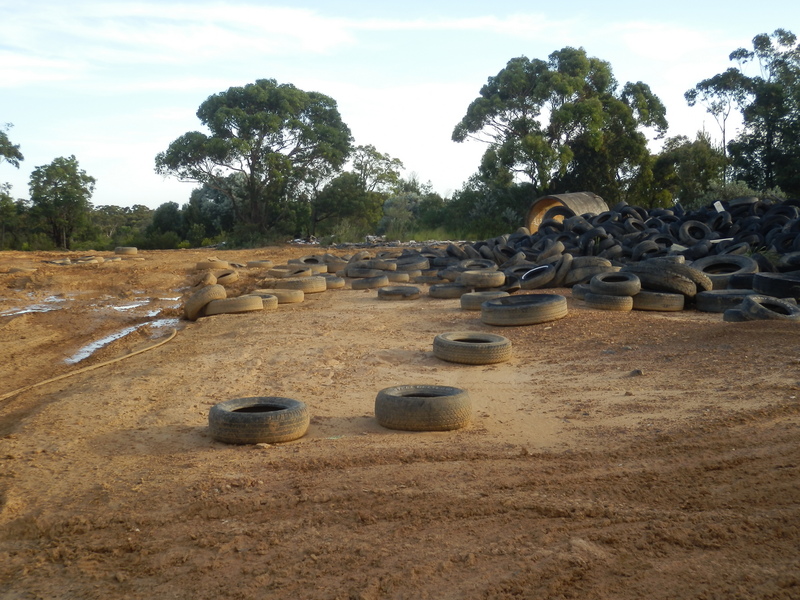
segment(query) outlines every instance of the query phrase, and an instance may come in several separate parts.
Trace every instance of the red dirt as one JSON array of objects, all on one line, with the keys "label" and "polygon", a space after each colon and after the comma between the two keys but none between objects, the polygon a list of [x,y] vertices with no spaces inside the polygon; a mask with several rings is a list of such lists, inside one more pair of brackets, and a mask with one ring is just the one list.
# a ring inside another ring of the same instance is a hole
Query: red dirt
[{"label": "red dirt", "polygon": [[[307,295],[304,303],[280,305],[277,310],[180,321],[174,340],[134,357],[0,400],[0,598],[175,598],[434,599],[579,598],[583,599],[800,598],[800,327],[767,321],[724,323],[719,314],[593,311],[561,289],[570,306],[567,318],[534,326],[499,328],[481,324],[479,313],[460,310],[458,300],[377,301],[375,292],[345,289]],[[165,336],[169,328],[145,326],[73,365],[65,362],[87,344],[128,327],[178,315],[197,261],[213,255],[236,263],[269,257],[277,264],[317,249],[284,247],[247,251],[172,251],[139,253],[144,260],[62,267],[43,262],[65,254],[0,252],[0,394],[140,349]],[[313,418],[307,435],[293,443],[234,447],[211,440],[207,430],[208,408],[224,399],[254,395],[285,396],[305,401]],[[464,430],[432,433],[395,432],[376,425],[372,410],[378,389],[408,383],[455,385],[468,390],[474,405],[474,421]],[[459,330],[492,331],[513,341],[513,359],[500,365],[468,366],[442,362],[432,355],[432,340],[437,333]],[[264,271],[242,269],[229,297],[257,288]],[[14,314],[35,303],[58,310]],[[29,265],[34,273],[6,272]]]}]

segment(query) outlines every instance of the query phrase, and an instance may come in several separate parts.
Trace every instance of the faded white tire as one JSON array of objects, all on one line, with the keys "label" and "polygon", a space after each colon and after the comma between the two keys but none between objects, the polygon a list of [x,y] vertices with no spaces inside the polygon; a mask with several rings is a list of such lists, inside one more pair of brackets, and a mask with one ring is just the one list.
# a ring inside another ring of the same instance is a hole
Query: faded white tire
[{"label": "faded white tire", "polygon": [[505,274],[501,271],[484,269],[482,270],[470,270],[464,271],[456,278],[456,282],[468,287],[489,288],[499,287],[503,285],[506,279]]},{"label": "faded white tire", "polygon": [[138,249],[135,247],[115,247],[115,254],[120,255],[134,255],[138,253]]},{"label": "faded white tire", "polygon": [[480,365],[485,364],[493,364],[508,361],[511,356],[512,345],[510,340],[500,335],[480,332],[449,332],[437,335],[434,339],[433,346],[433,353],[439,359],[454,363]]},{"label": "faded white tire", "polygon": [[209,271],[205,271],[201,276],[197,278],[196,282],[192,287],[203,287],[217,284],[217,279],[215,275]]},{"label": "faded white tire", "polygon": [[410,286],[387,286],[378,289],[377,295],[378,299],[392,301],[415,300],[421,297],[421,293],[418,287]]},{"label": "faded white tire", "polygon": [[496,298],[510,296],[508,292],[498,290],[496,291],[486,291],[470,292],[462,295],[460,301],[462,309],[467,310],[479,311],[483,302]]},{"label": "faded white tire", "polygon": [[217,279],[216,283],[224,286],[234,283],[239,280],[239,274],[234,270],[226,270],[221,273],[216,275]]},{"label": "faded white tire", "polygon": [[384,389],[379,392],[375,401],[375,417],[380,425],[390,429],[412,431],[445,431],[459,429],[469,424],[472,416],[472,403],[466,390],[446,386],[424,385],[402,385]]},{"label": "faded white tire", "polygon": [[359,290],[380,288],[388,285],[389,281],[385,274],[380,276],[368,277],[354,280],[351,284],[351,288],[354,290]]},{"label": "faded white tire", "polygon": [[221,261],[215,260],[213,261],[200,261],[196,263],[196,270],[219,270],[230,269],[230,264],[226,261]]},{"label": "faded white tire", "polygon": [[268,274],[272,277],[278,279],[286,278],[309,277],[313,274],[309,267],[300,265],[285,265],[283,266],[276,266],[269,270]]},{"label": "faded white tire", "polygon": [[322,277],[324,277],[327,289],[341,289],[345,287],[346,283],[345,279],[332,274],[326,274]]},{"label": "faded white tire", "polygon": [[271,268],[275,265],[272,260],[265,259],[263,260],[248,261],[246,264],[246,268],[263,268],[267,269]]},{"label": "faded white tire", "polygon": [[204,312],[204,316],[211,316],[221,314],[231,314],[263,310],[263,302],[261,296],[251,295],[246,295],[238,297],[215,300],[211,301],[205,308]]},{"label": "faded white tire", "polygon": [[644,290],[633,296],[633,310],[643,310],[667,312],[674,312],[683,311],[685,304],[685,296],[681,294],[662,292],[657,292]]},{"label": "faded white tire", "polygon": [[226,298],[227,293],[224,287],[220,285],[211,285],[202,288],[190,296],[187,300],[184,306],[184,315],[186,319],[194,321],[203,314],[203,311],[210,302]]},{"label": "faded white tire", "polygon": [[264,310],[273,310],[277,309],[279,302],[278,297],[273,294],[252,292],[248,295],[261,297]]},{"label": "faded white tire", "polygon": [[268,288],[270,289],[257,289],[250,293],[250,295],[258,295],[263,297],[265,295],[271,295],[276,297],[279,304],[290,304],[304,302],[304,293],[302,290],[290,289]]},{"label": "faded white tire", "polygon": [[493,299],[483,303],[481,309],[481,321],[486,324],[501,326],[530,325],[556,320],[565,317],[568,311],[565,296],[550,294],[531,294],[529,295],[511,296]]},{"label": "faded white tire", "polygon": [[289,289],[300,290],[307,294],[310,293],[319,293],[327,290],[327,284],[324,277],[320,276],[305,277],[277,279],[274,284],[277,289]]},{"label": "faded white tire", "polygon": [[390,283],[406,283],[410,281],[410,276],[408,272],[398,271],[386,271],[385,274]]},{"label": "faded white tire", "polygon": [[444,299],[457,299],[467,293],[471,292],[471,288],[455,283],[441,283],[432,285],[429,289],[429,296],[433,298]]},{"label": "faded white tire", "polygon": [[216,404],[209,411],[209,428],[212,438],[218,441],[235,444],[280,443],[298,439],[307,433],[310,421],[306,405],[299,401],[287,398],[273,397],[251,397],[233,399]]}]

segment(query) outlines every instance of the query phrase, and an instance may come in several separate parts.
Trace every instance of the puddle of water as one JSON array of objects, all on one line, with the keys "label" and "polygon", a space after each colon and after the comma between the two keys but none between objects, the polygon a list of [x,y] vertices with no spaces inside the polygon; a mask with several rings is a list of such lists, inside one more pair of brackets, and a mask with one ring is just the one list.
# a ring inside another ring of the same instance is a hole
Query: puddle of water
[{"label": "puddle of water", "polygon": [[39,303],[31,305],[23,309],[13,309],[1,312],[0,311],[0,316],[15,316],[30,313],[43,313],[63,309],[65,306],[57,306],[54,304],[65,302],[66,298],[61,298],[54,296],[50,296],[45,298]]},{"label": "puddle of water", "polygon": [[149,300],[145,301],[137,302],[127,305],[121,306],[113,306],[112,308],[118,311],[124,311],[140,307],[149,304]]},{"label": "puddle of water", "polygon": [[94,353],[112,342],[122,338],[130,334],[143,327],[148,326],[155,329],[172,328],[177,328],[180,320],[176,318],[165,318],[146,323],[143,323],[125,328],[89,344],[80,349],[75,355],[64,360],[68,364],[75,364],[84,360],[89,357]]}]

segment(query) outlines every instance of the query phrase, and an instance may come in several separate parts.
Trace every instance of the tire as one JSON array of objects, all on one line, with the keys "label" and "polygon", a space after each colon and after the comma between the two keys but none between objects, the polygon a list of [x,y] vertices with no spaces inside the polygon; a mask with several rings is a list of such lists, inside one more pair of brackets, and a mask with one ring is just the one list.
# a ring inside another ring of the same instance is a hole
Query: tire
[{"label": "tire", "polygon": [[714,313],[723,313],[728,309],[738,307],[746,296],[757,294],[754,290],[738,289],[723,289],[717,290],[706,291],[698,293],[695,298],[695,305],[698,311]]},{"label": "tire", "polygon": [[585,294],[584,300],[587,306],[594,309],[623,312],[628,312],[632,310],[633,306],[633,296],[609,295],[589,292]]},{"label": "tire", "polygon": [[591,292],[595,294],[618,296],[633,296],[641,291],[641,283],[638,277],[634,273],[616,272],[609,272],[596,275],[591,279],[589,284]]},{"label": "tire", "polygon": [[800,299],[800,274],[796,273],[756,273],[753,278],[753,288],[757,293],[778,298],[791,298]]},{"label": "tire", "polygon": [[723,255],[714,255],[705,257],[692,262],[690,266],[705,274],[712,281],[712,290],[722,290],[726,289],[732,276],[750,273],[755,273],[759,270],[757,262],[748,256],[729,254]]},{"label": "tire", "polygon": [[668,312],[674,312],[683,311],[685,304],[685,296],[682,294],[648,291],[644,290],[633,296],[633,310],[642,310]]},{"label": "tire", "polygon": [[322,276],[324,277],[327,289],[341,289],[345,287],[346,283],[345,279],[331,274],[326,274]]},{"label": "tire", "polygon": [[203,316],[211,316],[221,314],[232,314],[263,310],[263,302],[261,296],[251,295],[246,295],[233,298],[229,298],[213,300],[207,304],[203,312]]},{"label": "tire", "polygon": [[579,300],[585,300],[585,295],[591,291],[589,284],[575,284],[571,289],[572,293],[572,297]]},{"label": "tire", "polygon": [[431,285],[428,292],[430,297],[440,299],[455,299],[459,298],[466,293],[471,292],[471,288],[466,287],[462,285],[454,283],[440,283],[438,284]]},{"label": "tire", "polygon": [[731,308],[724,311],[723,316],[723,321],[728,322],[743,322],[752,320],[739,308]]},{"label": "tire", "polygon": [[301,290],[304,294],[325,292],[327,289],[327,284],[325,278],[320,275],[315,276],[279,279],[274,284],[277,289],[288,289]]},{"label": "tire", "polygon": [[478,271],[483,270],[496,271],[498,268],[496,262],[485,259],[472,258],[461,261],[458,266],[467,271]]},{"label": "tire", "polygon": [[751,295],[744,298],[740,309],[746,316],[752,320],[778,320],[785,321],[800,322],[800,307],[790,302],[773,297],[761,295]]},{"label": "tire", "polygon": [[567,315],[567,305],[565,296],[551,294],[530,294],[532,295],[511,296],[489,300],[483,303],[481,309],[481,321],[486,324],[500,326],[531,325],[561,319]]},{"label": "tire", "polygon": [[297,265],[286,265],[284,266],[277,266],[269,270],[268,274],[272,277],[277,279],[288,278],[309,277],[313,274],[310,267]]},{"label": "tire", "polygon": [[273,268],[274,264],[272,260],[264,259],[265,260],[246,261],[246,268],[261,268],[268,269]]},{"label": "tire", "polygon": [[223,286],[232,284],[239,280],[239,274],[234,270],[227,270],[216,276],[217,278],[216,283]]},{"label": "tire", "polygon": [[193,321],[201,316],[205,308],[210,302],[227,298],[227,292],[223,286],[215,284],[203,287],[188,298],[184,306],[184,315],[186,319]]},{"label": "tire", "polygon": [[214,285],[217,283],[217,279],[215,275],[210,271],[206,271],[201,275],[193,285],[193,287],[197,288],[201,288],[207,286]]},{"label": "tire", "polygon": [[385,273],[381,270],[375,269],[371,269],[360,267],[356,267],[349,265],[344,269],[346,277],[353,278],[369,278],[382,276]]},{"label": "tire", "polygon": [[628,265],[622,268],[622,272],[628,272],[637,275],[640,279],[642,288],[647,290],[681,294],[689,298],[693,298],[697,292],[697,286],[693,281],[668,269],[666,263],[651,263],[644,262],[632,265]]},{"label": "tire", "polygon": [[394,261],[397,266],[397,270],[404,271],[424,270],[430,268],[430,264],[427,258],[420,255],[413,255],[409,256],[403,257],[402,256]]},{"label": "tire", "polygon": [[509,361],[511,354],[512,346],[510,340],[502,336],[490,333],[470,332],[450,332],[436,335],[433,344],[433,354],[439,359],[450,362],[475,365],[492,364]]},{"label": "tire", "polygon": [[377,395],[375,402],[375,417],[380,425],[389,429],[411,431],[448,431],[462,428],[468,425],[472,416],[472,406],[468,393],[464,390],[454,387],[430,385],[403,385],[382,389]]},{"label": "tire", "polygon": [[386,271],[385,274],[390,283],[408,283],[410,280],[410,276],[408,272],[396,271]]},{"label": "tire", "polygon": [[138,253],[138,249],[135,247],[115,247],[115,254],[120,255],[135,255]]},{"label": "tire", "polygon": [[308,410],[304,403],[293,399],[277,397],[249,397],[229,400],[213,405],[209,412],[209,427],[212,438],[221,442],[233,444],[279,443],[297,440],[307,432],[310,421]]},{"label": "tire", "polygon": [[575,268],[574,266],[578,259],[583,257],[578,257],[573,260],[573,267],[566,276],[564,282],[564,287],[572,287],[577,284],[587,283],[596,275],[608,272],[618,272],[620,268],[618,267],[606,266],[588,266]]},{"label": "tire", "polygon": [[213,261],[201,261],[196,263],[195,270],[215,270],[230,269],[230,264],[226,261],[211,260]]},{"label": "tire", "polygon": [[555,278],[556,270],[552,264],[538,266],[532,267],[519,275],[519,282],[521,289],[530,290],[543,288],[549,284]]},{"label": "tire", "polygon": [[713,284],[707,275],[696,269],[690,265],[675,261],[678,257],[669,256],[652,259],[647,262],[662,266],[671,272],[686,278],[694,282],[698,292],[703,291],[708,291],[713,289]]},{"label": "tire", "polygon": [[472,310],[477,311],[481,310],[481,305],[486,301],[491,299],[510,296],[508,292],[498,290],[496,291],[485,291],[471,292],[463,294],[460,299],[461,308],[465,310]]},{"label": "tire", "polygon": [[505,283],[505,275],[502,271],[483,269],[481,270],[469,270],[461,272],[455,281],[467,287],[489,288],[500,287]]},{"label": "tire", "polygon": [[359,290],[372,289],[384,287],[389,285],[389,281],[386,275],[377,276],[355,279],[351,284],[351,288],[354,290]]},{"label": "tire", "polygon": [[563,253],[559,261],[555,266],[556,271],[554,276],[550,283],[550,287],[563,287],[565,281],[568,274],[571,269],[574,258],[572,254],[568,253]]},{"label": "tire", "polygon": [[266,310],[273,310],[277,309],[279,302],[278,297],[273,294],[263,293],[259,289],[259,293],[253,292],[247,295],[258,296],[262,299],[263,309]]},{"label": "tire", "polygon": [[419,288],[412,286],[386,286],[378,289],[377,295],[378,299],[392,301],[415,300],[420,298],[421,293]]},{"label": "tire", "polygon": [[279,304],[286,304],[299,303],[304,301],[304,293],[302,290],[290,289],[269,288],[267,289],[257,289],[249,294],[262,296],[267,295],[271,295],[276,297]]}]

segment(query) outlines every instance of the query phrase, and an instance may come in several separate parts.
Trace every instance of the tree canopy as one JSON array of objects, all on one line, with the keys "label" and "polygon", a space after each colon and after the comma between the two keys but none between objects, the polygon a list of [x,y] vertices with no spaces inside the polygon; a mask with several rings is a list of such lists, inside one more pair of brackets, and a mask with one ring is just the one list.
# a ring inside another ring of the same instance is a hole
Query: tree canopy
[{"label": "tree canopy", "polygon": [[48,226],[50,236],[57,247],[70,250],[74,232],[86,219],[91,209],[90,199],[93,193],[96,180],[78,167],[78,162],[74,155],[67,158],[57,158],[47,165],[36,167],[30,177],[30,194],[34,213]]},{"label": "tree canopy", "polygon": [[[232,201],[237,221],[263,233],[280,226],[286,203],[303,194],[321,180],[329,177],[344,164],[351,149],[351,133],[342,120],[334,99],[317,92],[305,92],[290,84],[279,84],[273,79],[262,79],[242,87],[232,87],[225,91],[211,96],[200,105],[196,115],[211,133],[189,132],[172,142],[167,150],[156,156],[156,172],[183,180],[202,183],[225,194]],[[239,174],[240,181],[231,179],[232,174]]]},{"label": "tree canopy", "polygon": [[514,58],[480,90],[480,96],[470,104],[464,117],[455,127],[452,138],[459,143],[471,137],[488,143],[481,168],[483,177],[510,182],[520,177],[532,184],[539,194],[588,188],[610,198],[619,197],[649,157],[644,129],[651,128],[656,136],[664,135],[667,126],[665,106],[644,82],[629,83],[619,89],[609,63],[586,55],[585,49],[566,47],[551,54],[546,61],[522,57]]}]

